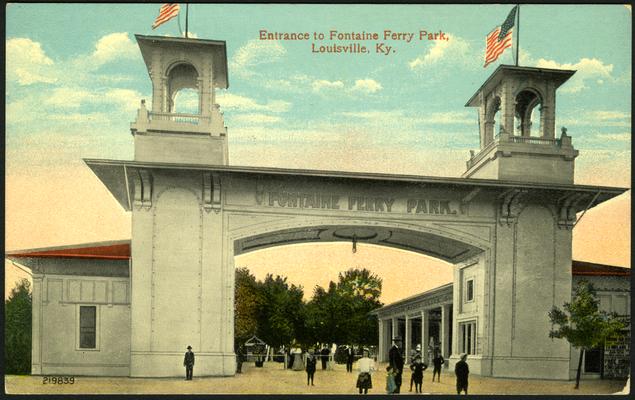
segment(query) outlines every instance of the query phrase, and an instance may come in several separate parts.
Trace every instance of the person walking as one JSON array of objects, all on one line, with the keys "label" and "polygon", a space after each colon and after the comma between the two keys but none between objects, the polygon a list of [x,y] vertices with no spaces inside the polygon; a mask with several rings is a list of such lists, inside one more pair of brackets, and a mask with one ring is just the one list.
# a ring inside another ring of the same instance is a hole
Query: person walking
[{"label": "person walking", "polygon": [[330,353],[330,351],[327,345],[325,344],[324,343],[323,347],[320,352],[321,358],[322,370],[326,370],[327,368],[327,364]]},{"label": "person walking", "polygon": [[404,361],[401,351],[399,347],[401,342],[401,338],[395,337],[392,341],[393,343],[391,348],[389,351],[389,364],[395,373],[395,379],[396,389],[394,393],[400,393],[400,389],[402,382],[402,376]]},{"label": "person walking", "polygon": [[455,368],[456,382],[457,394],[461,394],[461,391],[465,391],[466,396],[468,393],[468,383],[469,369],[468,365],[466,361],[467,357],[467,353],[463,353],[460,357],[460,361],[456,363]]},{"label": "person walking", "polygon": [[366,349],[364,349],[362,358],[358,362],[358,369],[359,373],[356,386],[359,390],[359,394],[368,394],[368,389],[372,389],[372,380],[371,375],[375,368],[374,361],[369,358],[369,351]]},{"label": "person walking", "polygon": [[413,361],[410,367],[412,371],[412,380],[414,380],[415,388],[416,393],[422,393],[423,371],[427,369],[427,364],[423,362],[421,355],[417,355]]},{"label": "person walking", "polygon": [[444,364],[444,359],[440,351],[436,349],[435,354],[435,355],[433,359],[433,377],[432,381],[434,382],[435,375],[437,375],[437,382],[440,382],[440,377],[442,365]]},{"label": "person walking", "polygon": [[185,354],[184,361],[184,365],[186,369],[186,380],[192,380],[193,376],[193,367],[195,363],[195,356],[190,345],[187,346],[187,351]]},{"label": "person walking", "polygon": [[316,370],[316,366],[317,360],[314,354],[314,350],[311,348],[308,352],[306,356],[306,368],[305,368],[307,375],[307,385],[314,385],[314,375]]},{"label": "person walking", "polygon": [[347,372],[352,372],[352,367],[354,360],[354,351],[352,347],[353,346],[347,345],[346,348],[346,366]]},{"label": "person walking", "polygon": [[[418,343],[416,347],[411,353],[411,361],[414,361],[417,356],[420,357],[422,357],[421,352],[421,345],[419,344]],[[410,386],[409,391],[412,392],[412,389],[414,381],[414,377],[415,376],[411,375]]]},{"label": "person walking", "polygon": [[242,373],[242,366],[244,359],[244,354],[243,345],[241,344],[237,347],[236,352],[236,364],[237,370],[236,368],[236,373]]}]

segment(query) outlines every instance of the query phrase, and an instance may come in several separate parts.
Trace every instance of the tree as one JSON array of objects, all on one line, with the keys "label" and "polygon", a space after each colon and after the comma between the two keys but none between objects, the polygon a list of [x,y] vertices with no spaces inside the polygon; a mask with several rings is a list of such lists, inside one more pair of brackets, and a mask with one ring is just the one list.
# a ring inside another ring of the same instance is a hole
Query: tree
[{"label": "tree", "polygon": [[583,355],[586,350],[590,350],[602,344],[609,336],[618,335],[626,326],[623,320],[619,319],[616,314],[610,314],[599,310],[599,302],[596,297],[596,293],[592,284],[586,281],[580,281],[577,286],[572,301],[563,305],[564,311],[554,306],[548,315],[552,323],[555,327],[550,330],[549,337],[554,338],[564,338],[574,347],[580,350],[575,389],[579,389],[579,384]]},{"label": "tree", "polygon": [[257,330],[257,317],[259,302],[258,284],[255,277],[251,274],[247,268],[237,268],[235,274],[235,314],[234,321],[235,327],[234,331],[235,345],[245,342],[255,334]]},{"label": "tree", "polygon": [[287,283],[287,278],[279,276],[274,277],[269,273],[259,287],[259,296],[257,316],[257,335],[269,345],[274,346],[288,345],[295,339],[302,340],[306,334],[304,327],[305,315],[302,287]]},{"label": "tree", "polygon": [[31,333],[32,311],[32,298],[30,290],[30,282],[26,279],[22,279],[12,290],[9,298],[5,300],[5,347],[4,351],[5,363],[5,374],[30,374],[31,370]]},{"label": "tree", "polygon": [[347,320],[349,336],[348,341],[354,343],[365,345],[370,345],[378,343],[378,326],[377,317],[369,315],[371,311],[383,306],[379,299],[381,295],[382,281],[379,277],[373,274],[367,269],[358,269],[352,268],[347,271],[339,274],[338,289],[348,310]]},{"label": "tree", "polygon": [[348,314],[345,312],[346,306],[341,295],[338,291],[335,283],[331,281],[327,290],[319,286],[315,287],[312,299],[307,305],[306,310],[306,324],[310,341],[314,343],[347,343],[349,338],[347,328],[347,320]]},{"label": "tree", "polygon": [[337,283],[331,281],[327,290],[317,286],[314,291],[313,297],[307,306],[307,326],[314,341],[325,343],[351,343],[369,345],[377,343],[378,329],[378,324],[375,316],[370,316],[369,312],[383,305],[379,300],[381,293],[381,279],[366,269],[350,269],[347,271],[339,274]]}]

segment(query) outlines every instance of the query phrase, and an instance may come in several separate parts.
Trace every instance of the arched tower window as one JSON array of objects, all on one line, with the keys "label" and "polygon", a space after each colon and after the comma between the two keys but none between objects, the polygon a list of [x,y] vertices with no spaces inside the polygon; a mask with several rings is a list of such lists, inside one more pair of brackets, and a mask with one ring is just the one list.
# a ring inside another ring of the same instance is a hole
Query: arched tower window
[{"label": "arched tower window", "polygon": [[[521,91],[516,95],[515,102],[515,112],[514,123],[515,129],[514,134],[518,136],[523,136],[527,137],[532,136],[543,136],[542,127],[540,123],[541,119],[542,105],[542,99],[538,92],[528,88]],[[533,112],[537,110],[540,112]]]},{"label": "arched tower window", "polygon": [[495,127],[500,125],[500,120],[501,98],[498,96],[493,96],[487,103],[485,117],[485,141],[484,145],[486,145],[493,140],[495,133]]},{"label": "arched tower window", "polygon": [[198,82],[198,72],[190,63],[180,63],[171,67],[167,75],[167,112],[176,113],[184,112],[187,113],[200,114],[200,92]]}]

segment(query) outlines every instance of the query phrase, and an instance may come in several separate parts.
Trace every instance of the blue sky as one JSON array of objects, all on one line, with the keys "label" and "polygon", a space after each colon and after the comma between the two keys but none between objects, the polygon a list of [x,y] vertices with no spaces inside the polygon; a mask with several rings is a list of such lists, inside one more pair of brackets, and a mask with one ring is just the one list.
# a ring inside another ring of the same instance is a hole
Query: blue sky
[{"label": "blue sky", "polygon": [[[500,63],[513,64],[511,48],[486,69],[482,68],[485,35],[505,20],[511,5],[218,5],[191,4],[189,30],[198,38],[227,41],[230,88],[217,96],[228,127],[230,164],[244,165],[457,176],[463,172],[470,149],[478,149],[477,111],[463,106]],[[12,4],[7,6],[6,47],[6,96],[7,216],[16,220],[29,217],[39,222],[18,188],[30,188],[29,197],[51,199],[41,188],[41,183],[72,177],[74,186],[97,187],[81,158],[132,159],[134,146],[128,129],[142,98],[150,100],[150,82],[133,34],[179,36],[178,24],[175,19],[152,31],[151,26],[159,10],[159,4]],[[521,65],[573,69],[579,72],[558,91],[557,130],[564,124],[581,154],[576,161],[576,183],[630,186],[631,102],[631,10],[623,5],[522,5],[520,19]],[[387,56],[375,54],[372,40],[370,55],[312,54],[310,42],[258,41],[259,29],[282,32],[366,31],[382,33],[386,28],[396,32],[442,31],[449,35],[449,41],[414,41],[410,43],[385,41],[397,51]],[[95,207],[60,192],[56,204],[37,206],[42,215]],[[6,235],[9,243],[28,243],[29,232],[26,226]],[[121,212],[113,202],[105,213],[120,216]],[[184,28],[184,6],[180,24]],[[76,230],[87,229],[78,222]]]}]

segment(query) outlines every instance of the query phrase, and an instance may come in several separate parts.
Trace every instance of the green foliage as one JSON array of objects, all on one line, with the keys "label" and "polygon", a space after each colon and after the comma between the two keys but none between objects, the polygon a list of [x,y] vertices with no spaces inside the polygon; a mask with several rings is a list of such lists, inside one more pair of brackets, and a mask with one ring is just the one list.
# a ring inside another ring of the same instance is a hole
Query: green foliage
[{"label": "green foliage", "polygon": [[624,322],[614,314],[610,314],[599,310],[599,302],[596,297],[596,291],[588,281],[580,281],[576,288],[574,297],[570,303],[565,303],[562,310],[554,306],[548,315],[554,327],[548,335],[552,338],[564,338],[573,346],[580,349],[589,350],[603,344],[607,337],[617,334],[626,327]]},{"label": "green foliage", "polygon": [[579,387],[582,359],[584,351],[592,349],[604,344],[605,340],[611,336],[619,336],[627,324],[615,314],[610,314],[599,310],[599,303],[593,285],[586,281],[580,281],[577,286],[572,301],[563,305],[564,311],[554,306],[548,315],[553,325],[548,337],[566,339],[572,346],[578,348],[580,352],[575,389]]},{"label": "green foliage", "polygon": [[319,286],[315,288],[313,297],[307,306],[307,325],[312,341],[326,343],[352,343],[364,345],[376,344],[378,339],[378,325],[376,317],[367,315],[369,312],[381,306],[380,300],[382,280],[367,269],[350,269],[339,275],[337,283],[331,282],[327,291]]},{"label": "green foliage", "polygon": [[269,273],[263,282],[259,284],[258,294],[259,296],[257,316],[257,335],[268,344],[276,347],[289,344],[295,340],[302,340],[305,335],[304,328],[304,322],[305,314],[302,288],[287,283],[287,278],[279,276],[274,277]]},{"label": "green foliage", "polygon": [[302,288],[288,283],[286,277],[267,275],[263,281],[257,281],[246,268],[238,268],[236,272],[235,299],[235,336],[236,344],[243,343],[254,334],[271,346],[291,345],[294,341],[303,346],[308,346],[318,343],[351,343],[367,345],[377,344],[378,327],[376,317],[368,316],[369,312],[381,306],[379,299],[381,292],[381,279],[364,269],[351,269],[339,275],[337,283],[331,281],[327,290],[317,285],[310,302],[304,303]]},{"label": "green foliage", "polygon": [[256,333],[257,329],[257,316],[259,303],[258,286],[255,276],[251,275],[247,268],[237,268],[235,274],[235,316],[234,320],[235,326],[235,344],[243,343]]},{"label": "green foliage", "polygon": [[4,351],[5,363],[5,374],[30,374],[31,370],[31,333],[32,311],[32,298],[30,290],[30,284],[27,279],[23,279],[12,290],[9,298],[5,300],[5,347]]}]

